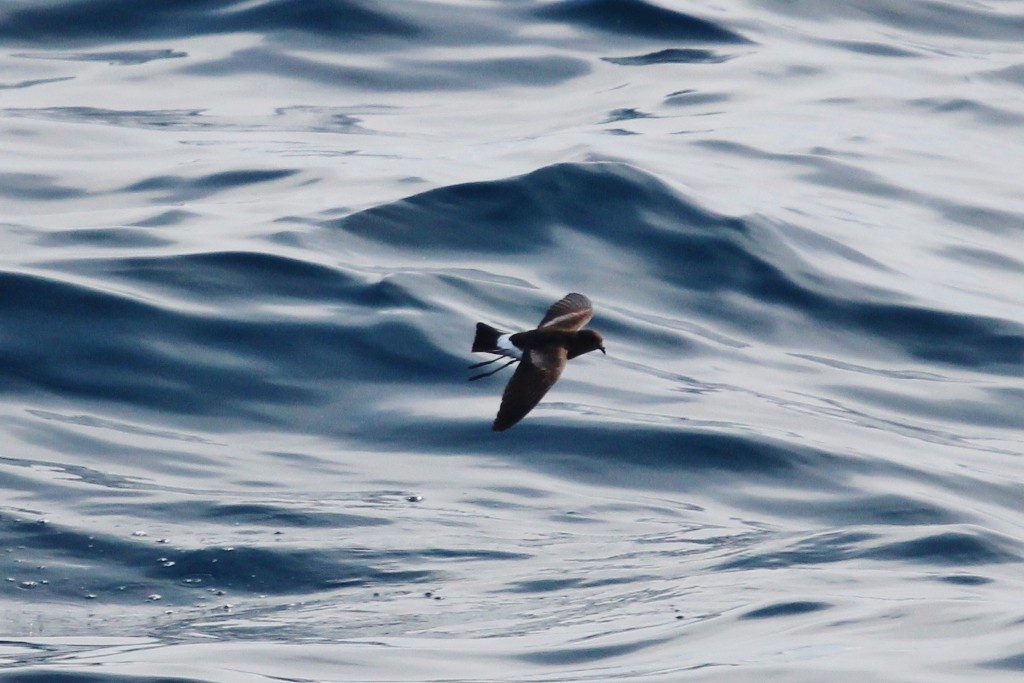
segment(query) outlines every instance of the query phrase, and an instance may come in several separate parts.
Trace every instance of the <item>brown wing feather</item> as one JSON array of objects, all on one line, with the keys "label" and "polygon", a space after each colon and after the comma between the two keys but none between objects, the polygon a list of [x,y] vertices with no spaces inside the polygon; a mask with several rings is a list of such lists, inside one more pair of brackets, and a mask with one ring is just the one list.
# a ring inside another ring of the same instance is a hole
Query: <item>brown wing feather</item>
[{"label": "brown wing feather", "polygon": [[593,313],[591,301],[584,295],[577,293],[570,293],[551,306],[538,326],[571,331],[580,330],[592,317]]},{"label": "brown wing feather", "polygon": [[505,389],[497,416],[493,424],[493,431],[504,431],[518,422],[534,408],[557,380],[565,367],[567,352],[562,346],[543,350],[533,350],[525,354]]}]

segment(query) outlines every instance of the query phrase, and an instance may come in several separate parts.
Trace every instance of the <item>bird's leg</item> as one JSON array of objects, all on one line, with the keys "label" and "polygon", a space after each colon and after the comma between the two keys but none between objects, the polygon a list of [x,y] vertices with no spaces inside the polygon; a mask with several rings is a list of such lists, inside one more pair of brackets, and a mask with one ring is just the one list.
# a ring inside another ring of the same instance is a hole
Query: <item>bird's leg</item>
[{"label": "bird's leg", "polygon": [[473,364],[468,366],[469,369],[473,369],[477,368],[493,363],[507,356],[501,355],[497,355],[495,358],[481,362]]},{"label": "bird's leg", "polygon": [[479,379],[492,375],[508,367],[518,361],[519,359],[513,358],[506,364],[494,370],[469,377],[469,381],[473,381]]}]

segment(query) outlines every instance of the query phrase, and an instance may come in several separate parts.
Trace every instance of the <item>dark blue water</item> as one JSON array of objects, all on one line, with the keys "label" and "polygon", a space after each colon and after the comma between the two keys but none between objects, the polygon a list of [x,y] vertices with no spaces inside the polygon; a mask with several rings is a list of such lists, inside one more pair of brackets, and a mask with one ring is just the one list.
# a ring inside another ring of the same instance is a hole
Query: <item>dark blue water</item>
[{"label": "dark blue water", "polygon": [[[500,681],[1019,681],[1024,665],[1024,210],[1018,171],[1024,152],[1024,9],[1011,2],[716,3],[625,0],[467,2],[20,0],[0,8],[0,682]],[[567,291],[587,293],[609,352],[575,358],[541,405],[507,433],[490,432],[507,374],[466,383],[474,322],[526,330]]]}]

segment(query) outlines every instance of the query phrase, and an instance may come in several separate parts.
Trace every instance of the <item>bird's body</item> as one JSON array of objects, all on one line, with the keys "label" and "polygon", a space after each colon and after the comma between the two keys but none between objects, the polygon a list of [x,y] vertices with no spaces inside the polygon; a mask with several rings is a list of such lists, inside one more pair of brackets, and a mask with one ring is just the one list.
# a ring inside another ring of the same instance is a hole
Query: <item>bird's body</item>
[{"label": "bird's body", "polygon": [[471,366],[478,367],[497,361],[504,357],[511,359],[506,365],[469,378],[473,380],[488,376],[518,361],[519,365],[504,391],[498,414],[493,424],[494,431],[502,431],[517,423],[535,407],[560,376],[568,360],[593,350],[605,351],[601,334],[593,330],[580,329],[591,319],[593,312],[589,299],[582,294],[570,293],[552,305],[536,329],[517,333],[504,333],[484,323],[478,323],[472,351],[497,354],[498,358]]}]

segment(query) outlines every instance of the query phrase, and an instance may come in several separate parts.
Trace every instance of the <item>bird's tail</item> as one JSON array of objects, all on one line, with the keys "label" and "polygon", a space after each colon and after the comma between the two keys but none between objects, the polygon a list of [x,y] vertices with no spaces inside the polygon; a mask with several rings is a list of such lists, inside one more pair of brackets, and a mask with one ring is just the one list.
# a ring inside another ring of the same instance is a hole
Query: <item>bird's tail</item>
[{"label": "bird's tail", "polygon": [[499,338],[503,333],[497,329],[483,323],[478,322],[476,325],[476,333],[472,347],[472,352],[495,352],[499,351],[497,344]]}]

